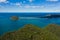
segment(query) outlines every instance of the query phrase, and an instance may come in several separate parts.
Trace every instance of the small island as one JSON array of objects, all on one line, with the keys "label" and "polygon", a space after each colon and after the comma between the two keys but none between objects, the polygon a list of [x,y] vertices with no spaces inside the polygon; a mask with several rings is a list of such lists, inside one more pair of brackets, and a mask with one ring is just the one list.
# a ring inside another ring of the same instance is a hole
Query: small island
[{"label": "small island", "polygon": [[14,21],[18,20],[20,18],[17,16],[11,16],[10,19]]}]

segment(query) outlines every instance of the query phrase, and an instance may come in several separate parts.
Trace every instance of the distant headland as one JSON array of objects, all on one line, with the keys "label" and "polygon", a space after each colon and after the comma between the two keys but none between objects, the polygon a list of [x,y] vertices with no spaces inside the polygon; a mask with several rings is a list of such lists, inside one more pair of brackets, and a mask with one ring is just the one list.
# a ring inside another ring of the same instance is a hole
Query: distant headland
[{"label": "distant headland", "polygon": [[60,18],[60,15],[52,15],[51,14],[47,15],[39,18]]}]

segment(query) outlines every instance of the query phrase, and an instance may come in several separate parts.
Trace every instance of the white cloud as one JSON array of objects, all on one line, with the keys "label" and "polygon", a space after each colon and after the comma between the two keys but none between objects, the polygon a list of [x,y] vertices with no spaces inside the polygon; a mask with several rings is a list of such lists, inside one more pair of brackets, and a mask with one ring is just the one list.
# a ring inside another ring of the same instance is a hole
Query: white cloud
[{"label": "white cloud", "polygon": [[23,4],[18,2],[19,3],[15,3],[14,5],[20,7],[21,9]]},{"label": "white cloud", "polygon": [[23,7],[27,8],[30,8],[32,6],[29,5],[27,5]]},{"label": "white cloud", "polygon": [[34,6],[26,5],[23,7],[28,8],[44,8],[46,6]]},{"label": "white cloud", "polygon": [[6,2],[8,0],[0,0],[0,2]]},{"label": "white cloud", "polygon": [[56,2],[60,0],[58,0],[45,0],[47,1]]},{"label": "white cloud", "polygon": [[20,6],[21,4],[20,3],[16,3],[15,5]]},{"label": "white cloud", "polygon": [[29,2],[33,2],[33,0],[29,0]]},{"label": "white cloud", "polygon": [[9,1],[5,1],[4,3],[9,3]]},{"label": "white cloud", "polygon": [[22,3],[18,2],[16,3],[10,3],[10,5],[12,5],[20,7],[22,6]]}]

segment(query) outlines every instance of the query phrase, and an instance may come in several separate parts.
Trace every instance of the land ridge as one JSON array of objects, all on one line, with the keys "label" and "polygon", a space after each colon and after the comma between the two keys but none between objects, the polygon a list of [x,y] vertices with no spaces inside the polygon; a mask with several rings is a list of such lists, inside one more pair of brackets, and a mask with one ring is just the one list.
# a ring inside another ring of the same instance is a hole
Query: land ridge
[{"label": "land ridge", "polygon": [[[9,33],[7,33],[4,35],[0,37],[1,40],[60,40],[60,34],[59,33],[60,31],[58,31],[58,30],[60,30],[60,26],[53,24],[48,25],[44,30],[43,28],[40,28],[32,24],[28,24],[23,26],[25,26],[17,30],[17,31],[14,31],[14,32],[9,32]],[[57,35],[58,33],[59,35]],[[53,29],[51,30],[51,29]],[[56,31],[57,30],[57,31]],[[53,31],[54,31],[54,32]]]}]

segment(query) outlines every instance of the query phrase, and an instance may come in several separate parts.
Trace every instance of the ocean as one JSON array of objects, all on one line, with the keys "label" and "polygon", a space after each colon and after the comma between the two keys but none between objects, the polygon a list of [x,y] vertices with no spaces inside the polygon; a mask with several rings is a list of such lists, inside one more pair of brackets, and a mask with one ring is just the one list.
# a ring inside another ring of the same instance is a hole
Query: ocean
[{"label": "ocean", "polygon": [[[45,27],[50,24],[56,24],[60,25],[60,18],[39,18],[42,16],[49,15],[46,13],[0,13],[0,35],[3,35],[4,33],[12,31],[17,30],[27,24],[32,24],[37,26],[41,28]],[[20,18],[18,20],[14,21],[13,21],[9,18],[12,16],[18,16]],[[48,13],[50,14],[54,14],[55,15],[60,13]]]}]

